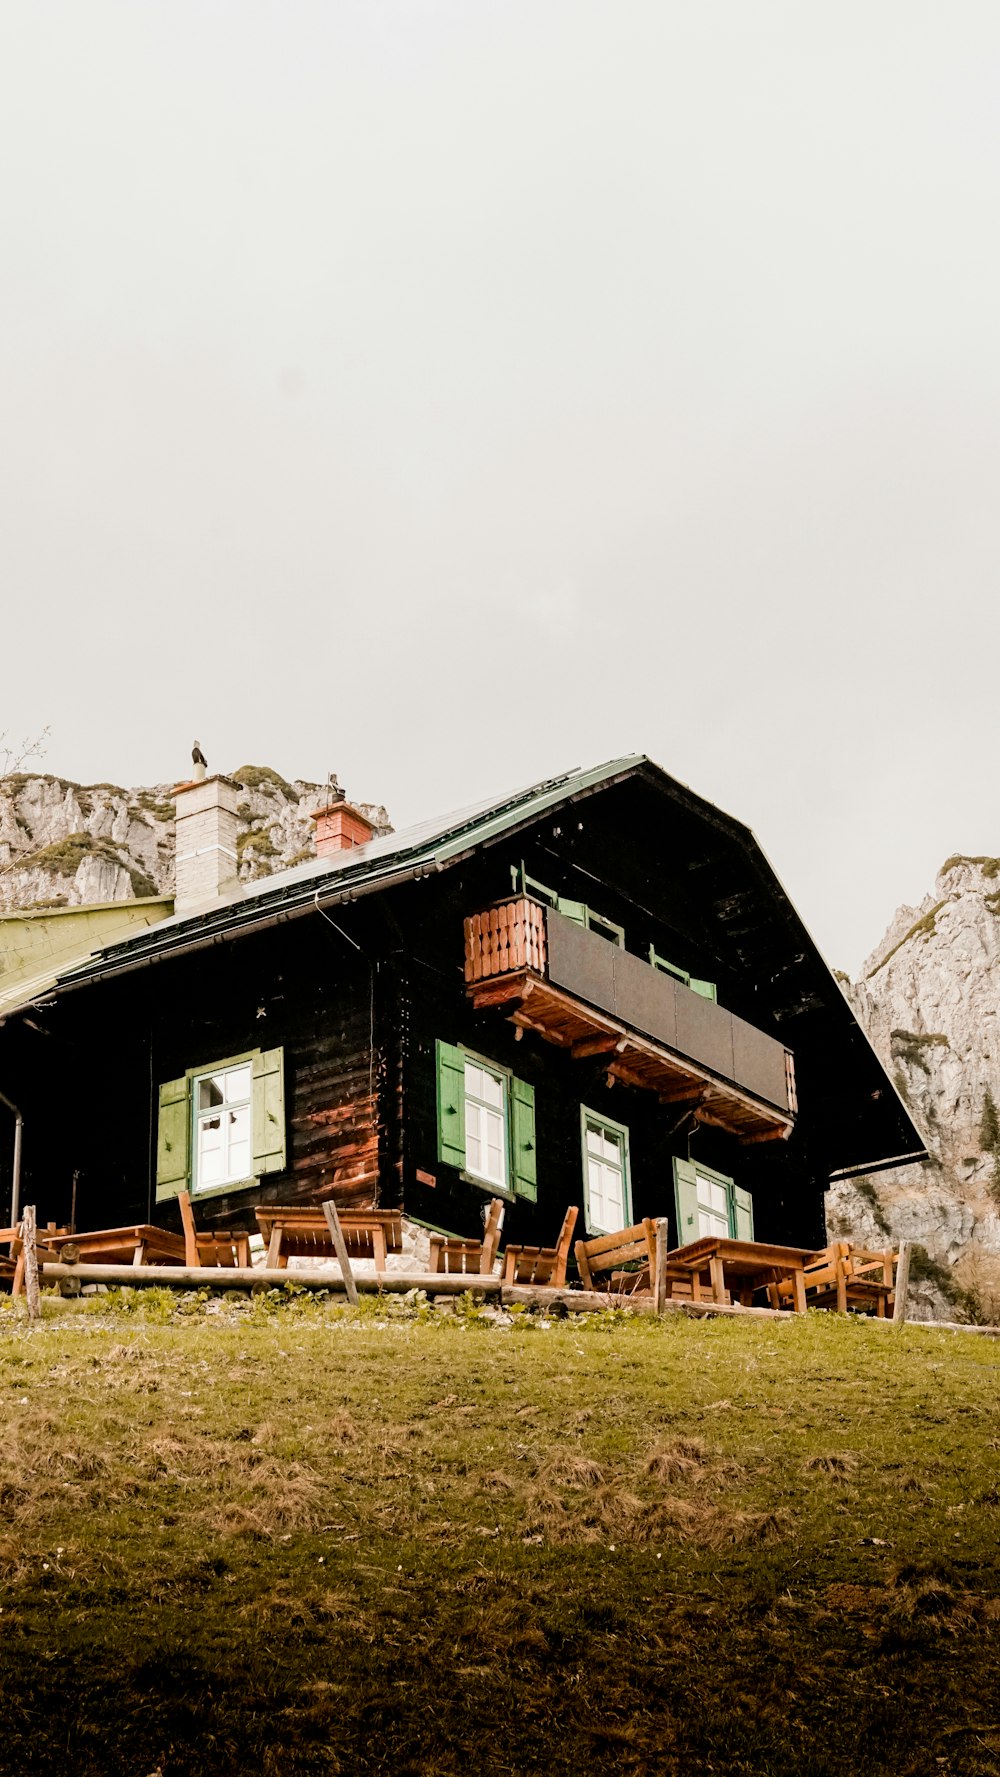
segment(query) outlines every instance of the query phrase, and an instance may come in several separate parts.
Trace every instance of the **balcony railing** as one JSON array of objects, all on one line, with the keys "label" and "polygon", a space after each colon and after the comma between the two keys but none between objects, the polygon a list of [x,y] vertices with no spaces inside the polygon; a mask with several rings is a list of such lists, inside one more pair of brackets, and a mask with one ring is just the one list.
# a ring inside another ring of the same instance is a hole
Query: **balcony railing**
[{"label": "balcony railing", "polygon": [[465,977],[469,996],[478,1008],[511,1004],[511,1019],[579,1059],[607,1055],[608,1076],[656,1091],[663,1102],[691,1106],[700,1120],[726,1128],[746,1142],[788,1137],[797,1109],[793,1056],[780,1042],[636,956],[538,902],[523,896],[507,899],[465,920]]}]

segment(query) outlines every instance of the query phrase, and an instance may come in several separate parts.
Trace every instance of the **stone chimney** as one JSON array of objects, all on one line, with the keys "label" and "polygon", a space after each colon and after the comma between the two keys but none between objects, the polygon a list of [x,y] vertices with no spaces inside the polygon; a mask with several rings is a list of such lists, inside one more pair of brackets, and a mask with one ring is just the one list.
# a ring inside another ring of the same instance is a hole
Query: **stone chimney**
[{"label": "stone chimney", "polygon": [[226,777],[216,775],[185,783],[175,787],[176,820],[175,913],[184,913],[209,904],[236,887],[238,875],[237,830],[237,785]]},{"label": "stone chimney", "polygon": [[348,804],[341,793],[339,797],[312,814],[311,818],[315,823],[315,841],[317,856],[326,857],[365,844],[374,835],[375,827],[359,810]]}]

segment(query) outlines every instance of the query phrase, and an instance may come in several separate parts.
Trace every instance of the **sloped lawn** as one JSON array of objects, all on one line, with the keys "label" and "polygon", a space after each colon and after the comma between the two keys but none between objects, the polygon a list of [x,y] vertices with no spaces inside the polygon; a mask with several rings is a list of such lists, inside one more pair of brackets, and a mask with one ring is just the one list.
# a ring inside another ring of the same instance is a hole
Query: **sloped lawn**
[{"label": "sloped lawn", "polygon": [[310,1298],[215,1304],[139,1292],[77,1306],[47,1301],[44,1324],[31,1330],[9,1302],[0,1307],[0,1686],[0,1770],[105,1777],[323,1773],[474,1774],[715,1772],[766,1777],[1000,1773],[1000,1395],[1000,1347],[987,1337],[882,1328],[815,1314],[797,1322],[606,1318],[510,1324],[368,1301],[356,1315]]}]

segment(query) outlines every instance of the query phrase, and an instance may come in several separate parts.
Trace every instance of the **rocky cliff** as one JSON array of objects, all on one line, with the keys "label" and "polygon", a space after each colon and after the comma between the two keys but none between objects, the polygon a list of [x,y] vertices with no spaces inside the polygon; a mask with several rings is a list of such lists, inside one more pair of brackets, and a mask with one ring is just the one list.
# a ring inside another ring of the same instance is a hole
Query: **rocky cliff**
[{"label": "rocky cliff", "polygon": [[[112,784],[80,785],[55,775],[19,773],[0,779],[0,908],[60,906],[112,901],[173,892],[174,810],[171,784],[129,790]],[[315,855],[310,813],[329,800],[330,787],[300,780],[290,783],[269,767],[243,766],[230,774],[241,786],[238,842],[242,878],[271,874]],[[384,807],[355,802],[381,832],[391,831]]]},{"label": "rocky cliff", "polygon": [[920,1244],[926,1256],[918,1254],[916,1288],[923,1307],[943,1317],[1000,1320],[1000,980],[1000,859],[958,856],[948,859],[920,907],[901,907],[855,984],[842,980],[846,994],[924,1136],[930,1157],[928,1163],[885,1172],[830,1191],[827,1220],[832,1234],[850,1235],[877,1246],[906,1237]]}]

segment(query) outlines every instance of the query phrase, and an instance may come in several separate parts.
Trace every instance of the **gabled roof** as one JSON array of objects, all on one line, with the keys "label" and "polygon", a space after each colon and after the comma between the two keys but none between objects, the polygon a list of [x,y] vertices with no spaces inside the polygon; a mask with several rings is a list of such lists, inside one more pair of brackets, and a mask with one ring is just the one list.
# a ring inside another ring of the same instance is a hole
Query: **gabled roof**
[{"label": "gabled roof", "polygon": [[109,946],[60,978],[60,984],[75,985],[185,949],[213,936],[252,930],[277,918],[359,896],[446,867],[492,838],[513,831],[564,802],[606,786],[644,767],[667,777],[643,755],[631,755],[588,770],[575,769],[520,790],[500,799],[492,799],[375,839],[330,857],[314,859],[292,869],[239,885],[237,891],[196,912],[176,914],[135,940]]},{"label": "gabled roof", "polygon": [[108,946],[60,975],[53,990],[58,995],[192,951],[442,871],[486,845],[525,828],[550,811],[617,785],[643,785],[660,800],[664,816],[701,835],[698,890],[739,967],[761,987],[761,1006],[813,1079],[836,1082],[820,1118],[827,1126],[818,1138],[827,1174],[864,1171],[925,1156],[921,1138],[853,1012],[752,832],[642,755],[630,755],[584,770],[572,770],[520,790],[254,882],[196,912],[176,915],[139,934]]}]

